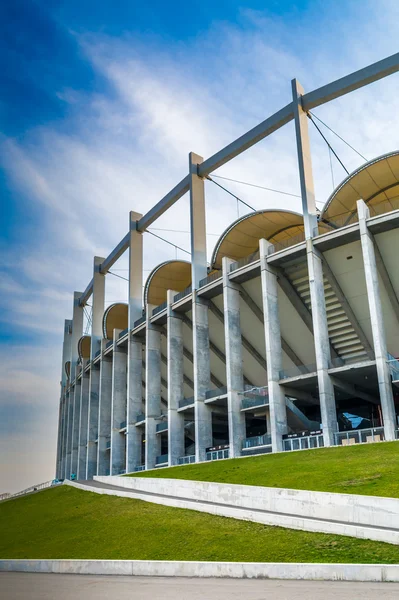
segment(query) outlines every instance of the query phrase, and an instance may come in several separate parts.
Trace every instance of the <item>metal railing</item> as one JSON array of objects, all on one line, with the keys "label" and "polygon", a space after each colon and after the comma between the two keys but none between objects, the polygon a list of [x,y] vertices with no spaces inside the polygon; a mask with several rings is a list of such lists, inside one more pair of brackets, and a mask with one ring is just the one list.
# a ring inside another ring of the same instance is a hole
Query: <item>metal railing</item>
[{"label": "metal railing", "polygon": [[157,433],[165,431],[168,429],[168,422],[166,421],[164,422],[158,423],[156,426],[156,431]]},{"label": "metal railing", "polygon": [[205,395],[205,399],[209,399],[217,397],[222,395],[226,395],[227,393],[227,388],[228,387],[224,386],[223,387],[211,390],[206,391]]},{"label": "metal railing", "polygon": [[192,293],[192,287],[191,285],[185,288],[185,289],[174,296],[174,300],[172,301],[176,302],[182,299]]},{"label": "metal railing", "polygon": [[113,341],[111,340],[107,342],[106,345],[106,349],[107,349],[113,345]]},{"label": "metal railing", "polygon": [[371,217],[392,212],[399,209],[399,196],[398,196],[374,205],[367,205],[370,211],[370,215]]},{"label": "metal railing", "polygon": [[96,351],[96,352],[94,356],[94,358],[98,358],[96,357],[100,356],[101,352],[101,350],[100,350]]},{"label": "metal railing", "polygon": [[335,445],[339,446],[340,445],[351,445],[361,443],[370,443],[384,441],[385,438],[384,429],[383,427],[378,427],[376,428],[369,428],[363,429],[338,432],[334,434]]},{"label": "metal railing", "polygon": [[163,311],[167,307],[167,303],[166,301],[161,304],[153,309],[152,311],[152,315],[154,316],[159,313]]},{"label": "metal railing", "polygon": [[289,438],[283,440],[283,451],[289,451],[311,449],[324,447],[324,440],[323,435],[316,435],[312,436],[308,436]]},{"label": "metal railing", "polygon": [[215,272],[200,280],[199,283],[199,288],[203,287],[212,282],[222,278],[222,274],[221,271],[215,271]]},{"label": "metal railing", "polygon": [[145,469],[145,465],[141,465],[137,466],[134,470],[135,472],[144,471]]},{"label": "metal railing", "polygon": [[247,438],[243,441],[243,449],[256,447],[260,446],[264,446],[271,445],[272,441],[271,440],[271,435],[267,434],[256,436],[255,436]]},{"label": "metal railing", "polygon": [[229,449],[227,448],[225,449],[206,452],[206,461],[220,460],[229,458]]},{"label": "metal railing", "polygon": [[235,262],[230,264],[229,268],[229,272],[232,272],[242,267],[252,263],[258,260],[259,260],[260,256],[259,250],[257,250],[249,255]]},{"label": "metal railing", "polygon": [[263,396],[251,397],[244,395],[241,406],[242,409],[246,409],[253,408],[261,406],[269,405],[269,399],[268,395]]},{"label": "metal railing", "polygon": [[280,380],[298,376],[305,374],[312,373],[317,373],[317,364],[310,364],[308,365],[303,365],[292,367],[288,369],[280,371],[279,374]]},{"label": "metal railing", "polygon": [[107,450],[111,448],[111,440],[107,440],[106,443],[106,448]]},{"label": "metal railing", "polygon": [[306,233],[302,232],[294,236],[278,242],[272,242],[274,247],[275,252],[286,249],[293,246],[303,242],[305,241],[305,234]]},{"label": "metal railing", "polygon": [[21,496],[52,487],[61,484],[61,481],[52,479],[54,480],[47,481],[39,484],[37,484],[29,487],[23,490],[9,495],[8,498],[13,498]]},{"label": "metal railing", "polygon": [[141,422],[145,420],[145,414],[143,413],[141,413],[137,415],[136,422],[137,423]]},{"label": "metal railing", "polygon": [[0,501],[7,499],[11,497],[11,494],[9,493],[3,493],[1,494],[0,495]]},{"label": "metal railing", "polygon": [[119,339],[123,337],[126,333],[127,334],[129,329],[127,328],[125,329],[124,330],[120,332],[119,337]]},{"label": "metal railing", "polygon": [[135,328],[144,323],[145,323],[146,319],[146,315],[144,313],[144,315],[134,322],[133,327]]},{"label": "metal railing", "polygon": [[186,398],[181,399],[178,404],[179,408],[181,408],[195,404],[194,403],[194,396]]},{"label": "metal railing", "polygon": [[392,355],[388,353],[388,365],[391,373],[392,381],[399,381],[399,360]]},{"label": "metal railing", "polygon": [[168,463],[168,454],[164,454],[156,457],[156,463],[155,463],[157,466],[163,464]]},{"label": "metal railing", "polygon": [[189,455],[187,456],[179,457],[178,462],[179,465],[190,464],[195,463],[195,455]]},{"label": "metal railing", "polygon": [[120,421],[119,428],[122,429],[126,428],[127,424],[127,421],[125,420],[121,422]]}]

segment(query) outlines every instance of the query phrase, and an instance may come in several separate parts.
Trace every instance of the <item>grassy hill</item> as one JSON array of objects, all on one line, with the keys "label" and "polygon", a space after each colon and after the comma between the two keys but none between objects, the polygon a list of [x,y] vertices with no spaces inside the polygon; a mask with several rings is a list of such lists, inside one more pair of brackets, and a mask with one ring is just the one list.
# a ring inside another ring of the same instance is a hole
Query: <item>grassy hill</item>
[{"label": "grassy hill", "polygon": [[286,488],[392,497],[399,497],[399,442],[389,442],[377,444],[366,444],[349,447],[341,447],[263,455],[245,458],[233,459],[152,470],[148,472],[133,473],[127,476],[157,477],[219,482],[271,487],[282,487]]},{"label": "grassy hill", "polygon": [[339,536],[290,530],[149,503],[137,500],[100,495],[66,486],[62,486],[0,503],[0,558],[58,559],[118,559],[294,562],[399,563],[399,547],[388,544]]}]

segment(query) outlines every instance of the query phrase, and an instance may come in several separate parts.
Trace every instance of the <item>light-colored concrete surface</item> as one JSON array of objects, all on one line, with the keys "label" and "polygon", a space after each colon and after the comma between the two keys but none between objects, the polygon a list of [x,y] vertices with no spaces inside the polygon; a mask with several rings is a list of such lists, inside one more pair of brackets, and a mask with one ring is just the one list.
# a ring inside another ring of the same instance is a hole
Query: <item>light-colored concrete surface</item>
[{"label": "light-colored concrete surface", "polygon": [[0,578],[0,600],[20,600],[24,599],[35,600],[74,600],[78,599],[91,600],[100,600],[112,598],[120,600],[131,599],[146,600],[232,600],[245,598],[245,600],[310,600],[322,598],[326,600],[366,600],[394,599],[399,597],[399,584],[378,583],[320,582],[258,580],[202,579],[200,585],[197,579],[142,578],[74,575],[53,575],[18,573],[1,573]]},{"label": "light-colored concrete surface", "polygon": [[[85,489],[91,489],[97,493],[129,497],[166,505],[192,509],[204,512],[267,524],[302,530],[338,534],[399,544],[399,499],[385,498],[347,494],[338,494],[297,490],[182,480],[177,479],[120,477],[95,477],[95,481],[104,484],[104,489],[91,487],[91,482],[85,483]],[[120,489],[107,489],[107,483]]]}]

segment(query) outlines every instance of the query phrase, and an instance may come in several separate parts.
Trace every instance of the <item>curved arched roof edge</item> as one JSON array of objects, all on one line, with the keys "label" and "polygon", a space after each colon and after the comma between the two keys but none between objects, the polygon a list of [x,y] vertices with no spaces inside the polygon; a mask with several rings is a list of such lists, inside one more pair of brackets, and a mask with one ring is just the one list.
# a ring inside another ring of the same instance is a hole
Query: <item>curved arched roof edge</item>
[{"label": "curved arched roof edge", "polygon": [[104,312],[103,317],[102,324],[103,336],[106,340],[107,338],[106,323],[107,317],[108,315],[115,306],[121,305],[127,307],[128,307],[128,303],[119,302],[115,302],[108,306]]},{"label": "curved arched roof edge", "polygon": [[188,261],[177,259],[171,259],[161,263],[154,268],[150,273],[147,278],[145,283],[143,293],[143,297],[144,307],[146,307],[147,303],[148,291],[151,281],[157,272],[166,265],[174,263],[192,264]]},{"label": "curved arched roof edge", "polygon": [[302,214],[297,212],[283,209],[264,209],[256,211],[247,214],[239,218],[227,227],[218,240],[213,251],[211,259],[211,269],[213,269],[215,264],[217,255],[220,248],[223,242],[226,238],[229,233],[238,225],[244,221],[256,215],[267,213],[284,213],[301,217],[303,218]]},{"label": "curved arched roof edge", "polygon": [[397,150],[379,156],[371,160],[366,162],[361,165],[346,177],[334,190],[330,196],[327,200],[321,212],[320,218],[323,219],[324,215],[327,211],[334,199],[344,186],[350,182],[355,176],[365,169],[382,160],[393,157],[399,155],[399,151]]}]

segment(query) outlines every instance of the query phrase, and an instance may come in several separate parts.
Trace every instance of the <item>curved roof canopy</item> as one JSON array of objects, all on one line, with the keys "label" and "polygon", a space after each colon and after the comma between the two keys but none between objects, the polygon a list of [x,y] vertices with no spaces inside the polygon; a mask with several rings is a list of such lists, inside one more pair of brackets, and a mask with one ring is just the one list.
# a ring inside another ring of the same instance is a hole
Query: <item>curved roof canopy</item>
[{"label": "curved roof canopy", "polygon": [[301,214],[289,211],[272,209],[266,209],[243,216],[227,228],[218,241],[214,250],[211,263],[213,268],[220,269],[222,266],[222,258],[226,256],[236,260],[246,257],[255,252],[259,249],[259,240],[263,238],[273,243],[282,242],[304,232],[303,219]]},{"label": "curved roof canopy", "polygon": [[81,362],[84,359],[89,359],[90,357],[91,343],[91,336],[83,335],[78,341],[78,354],[80,358]]},{"label": "curved roof canopy", "polygon": [[70,378],[71,368],[71,361],[67,361],[65,364],[65,372],[68,380]]},{"label": "curved roof canopy", "polygon": [[[356,203],[358,199],[363,199],[369,207],[372,215],[373,209],[382,203],[388,203],[387,212],[399,207],[399,152],[395,151],[367,162],[352,173],[339,185],[327,201],[321,214],[321,220],[343,225],[357,220]],[[395,203],[391,204],[394,199]]]},{"label": "curved roof canopy", "polygon": [[149,304],[158,306],[167,300],[167,290],[170,289],[179,292],[191,285],[191,263],[179,260],[173,260],[162,263],[153,269],[146,281],[144,289],[144,305]]},{"label": "curved roof canopy", "polygon": [[128,327],[128,305],[124,303],[116,303],[109,306],[104,313],[103,318],[103,338],[113,340],[113,333],[114,329],[118,329],[123,330]]}]

